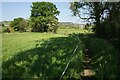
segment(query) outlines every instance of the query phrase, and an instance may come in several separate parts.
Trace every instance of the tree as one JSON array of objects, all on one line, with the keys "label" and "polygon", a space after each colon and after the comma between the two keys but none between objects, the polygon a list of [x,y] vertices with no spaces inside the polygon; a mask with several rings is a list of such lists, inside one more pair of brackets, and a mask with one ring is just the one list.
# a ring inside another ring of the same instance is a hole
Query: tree
[{"label": "tree", "polygon": [[[96,36],[105,38],[109,38],[109,39],[111,38],[118,37],[118,32],[120,32],[119,29],[120,31],[120,27],[118,27],[120,23],[119,24],[120,20],[120,2],[85,2],[81,1],[83,2],[79,1],[81,2],[72,2],[70,8],[72,11],[74,16],[78,16],[79,18],[84,19],[87,23],[91,24],[95,24],[95,28],[93,28],[94,32],[95,32]],[[84,14],[85,17],[81,16]],[[116,14],[117,13],[119,14]]]},{"label": "tree", "polygon": [[57,22],[58,24],[58,19],[56,18],[57,14],[58,16],[60,12],[59,12],[54,4],[49,2],[33,2],[31,8],[32,8],[31,13],[30,20],[30,24],[32,28],[32,31],[37,32],[46,32],[51,31],[52,32],[56,32],[56,31],[58,27]]},{"label": "tree", "polygon": [[27,29],[28,23],[24,18],[19,24],[19,31],[21,32],[25,32]]},{"label": "tree", "polygon": [[[93,23],[97,26],[97,28],[95,27],[97,29],[94,29],[94,30],[97,35],[99,31],[96,30],[98,29],[100,25],[100,16],[101,10],[100,12],[101,9],[99,8],[101,8],[99,4],[101,3],[97,2],[94,2],[96,3],[90,2],[72,2],[70,8],[72,11],[74,16],[77,16],[81,19],[85,20],[87,23],[87,25]],[[83,14],[84,16],[85,17],[82,16]],[[83,11],[84,9],[84,13]]]},{"label": "tree", "polygon": [[28,25],[27,21],[23,18],[19,17],[21,18],[15,18],[12,22],[11,20],[10,27],[14,27],[12,28],[16,31],[25,32],[27,29]]},{"label": "tree", "polygon": [[[120,53],[120,35],[119,37],[120,31],[120,2],[72,2],[70,8],[72,11],[74,16],[78,16],[79,18],[83,19],[89,23],[91,23],[95,25],[94,31],[96,36],[102,38],[103,38],[112,43],[112,45],[117,48]],[[111,52],[109,58],[106,57],[104,56],[109,54],[105,53],[104,54],[104,55],[101,55],[106,58],[102,58],[108,60],[110,59],[111,60],[110,62],[114,61],[114,64],[108,63],[106,64],[104,61],[106,60],[103,60],[103,62],[98,62],[98,64],[103,64],[106,66],[104,67],[103,65],[98,69],[98,73],[95,75],[100,74],[101,76],[100,80],[104,80],[108,79],[117,80],[115,79],[119,78],[120,71],[120,67],[119,62],[120,64],[119,57],[120,59],[120,54],[115,53],[115,49],[114,52]],[[104,72],[99,72],[100,70],[104,70]],[[96,55],[98,56],[102,54],[97,55],[99,54],[93,54],[96,56]],[[83,17],[83,15],[84,13],[85,14],[84,16],[86,17]],[[109,68],[108,70],[106,69]],[[117,56],[114,56],[115,55]]]}]

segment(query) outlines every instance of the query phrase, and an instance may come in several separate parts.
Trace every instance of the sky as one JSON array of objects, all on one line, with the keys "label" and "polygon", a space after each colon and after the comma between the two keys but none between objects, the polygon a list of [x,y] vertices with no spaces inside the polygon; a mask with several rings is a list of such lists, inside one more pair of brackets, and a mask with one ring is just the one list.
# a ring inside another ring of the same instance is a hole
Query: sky
[{"label": "sky", "polygon": [[[28,19],[29,18],[31,13],[30,10],[30,8],[31,10],[30,5],[32,5],[32,2],[2,2],[2,21],[6,20],[9,21],[13,20],[15,18],[22,17],[26,19]],[[57,16],[60,23],[61,22],[66,22],[81,23],[79,24],[84,23],[80,20],[78,19],[80,18],[72,16],[72,13],[70,9],[69,8],[70,5],[69,2],[53,2],[56,6],[60,12],[59,16]]]}]

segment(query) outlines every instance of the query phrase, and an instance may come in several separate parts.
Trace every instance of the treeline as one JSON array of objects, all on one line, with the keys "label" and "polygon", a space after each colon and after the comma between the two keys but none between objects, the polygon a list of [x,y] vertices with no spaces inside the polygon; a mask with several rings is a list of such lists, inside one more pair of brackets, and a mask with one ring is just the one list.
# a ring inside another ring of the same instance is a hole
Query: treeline
[{"label": "treeline", "polygon": [[[26,19],[19,17],[20,18],[16,18],[12,21],[11,21],[10,25],[2,32],[12,32],[16,31],[23,32],[29,31],[36,32],[51,32],[56,33],[57,30],[59,26],[57,25],[59,24],[58,20],[56,16],[59,15],[60,11],[57,10],[56,5],[52,4],[54,3],[46,2],[33,2],[31,6],[31,14],[29,19],[28,20],[24,20]],[[4,26],[3,24],[2,26]]]},{"label": "treeline", "polygon": [[70,22],[60,22],[59,24],[59,28],[62,29],[80,29],[85,27],[85,24],[78,24]]},{"label": "treeline", "polygon": [[[34,31],[30,25],[30,20],[29,19],[25,19],[21,17],[17,18],[16,18],[12,21],[5,21],[1,22],[1,25],[3,29],[2,33],[3,32],[8,32],[9,33],[14,32],[18,31],[16,32],[34,32]],[[83,29],[84,28],[85,30],[85,24],[77,24],[70,22],[59,22],[57,25],[59,26],[56,28],[63,29]]]},{"label": "treeline", "polygon": [[6,29],[3,30],[3,32],[9,32],[10,33],[15,31],[24,32],[28,31],[29,27],[29,25],[28,20],[27,20],[23,18],[19,17],[20,18],[15,18],[14,20],[10,22],[10,24],[5,26],[3,23],[4,26],[2,27]]}]

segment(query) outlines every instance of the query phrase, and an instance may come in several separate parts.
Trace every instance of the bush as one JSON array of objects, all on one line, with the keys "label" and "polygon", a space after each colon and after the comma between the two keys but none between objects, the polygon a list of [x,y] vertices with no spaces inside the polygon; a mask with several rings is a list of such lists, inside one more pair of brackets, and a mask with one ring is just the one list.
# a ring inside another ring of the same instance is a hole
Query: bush
[{"label": "bush", "polygon": [[12,22],[11,20],[10,27],[11,27],[15,30],[13,31],[26,32],[27,28],[28,28],[28,24],[27,20],[26,20],[23,18],[15,18]]},{"label": "bush", "polygon": [[3,32],[13,33],[14,31],[14,29],[10,27],[7,27]]},{"label": "bush", "polygon": [[116,47],[114,47],[110,44],[104,40],[103,39],[95,38],[88,38],[86,41],[86,45],[89,51],[89,55],[90,55],[92,61],[91,61],[93,69],[94,69],[96,73],[96,78],[97,76],[98,80],[116,80],[119,76],[118,77],[119,73],[118,73],[120,69],[119,67],[118,60],[119,62],[118,51],[114,48]]}]

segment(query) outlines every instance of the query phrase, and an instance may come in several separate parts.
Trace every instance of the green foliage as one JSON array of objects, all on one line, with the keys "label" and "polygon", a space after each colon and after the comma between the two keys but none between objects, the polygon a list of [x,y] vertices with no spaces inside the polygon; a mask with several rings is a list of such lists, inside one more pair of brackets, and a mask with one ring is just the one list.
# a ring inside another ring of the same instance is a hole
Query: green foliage
[{"label": "green foliage", "polygon": [[32,31],[35,32],[49,32],[47,31],[54,32],[55,33],[58,27],[58,24],[57,26],[58,22],[58,18],[57,20],[56,15],[57,15],[61,12],[57,11],[57,10],[56,6],[52,3],[48,2],[33,2],[31,8],[33,9],[31,11],[30,24],[32,28]]},{"label": "green foliage", "polygon": [[95,38],[87,38],[85,41],[87,49],[88,47],[89,54],[92,60],[91,62],[94,70],[96,71],[96,76],[98,80],[109,80],[113,79],[111,80],[117,80],[115,79],[119,78],[119,69],[120,71],[119,64],[118,51],[114,48],[116,47],[114,47],[104,40],[103,39]]},{"label": "green foliage", "polygon": [[19,24],[19,31],[22,32],[26,32],[28,25],[27,21],[23,19]]},{"label": "green foliage", "polygon": [[120,61],[119,63],[120,54],[119,56],[120,48],[120,35],[119,37],[120,31],[120,2],[87,2],[73,2],[71,5],[71,9],[73,12],[74,16],[79,16],[82,20],[81,15],[83,12],[80,13],[80,10],[87,10],[86,16],[89,16],[86,18],[84,18],[84,20],[88,20],[88,24],[90,22],[95,24],[95,27],[93,29],[97,37],[103,38],[110,42],[114,47],[109,44],[103,40],[95,39],[91,39],[86,41],[86,44],[89,49],[90,53],[92,56],[93,65],[96,72],[96,77],[97,75],[98,80],[115,80],[119,78],[120,70],[120,65],[119,67]]},{"label": "green foliage", "polygon": [[58,24],[59,24],[57,19],[54,17],[49,17],[49,23],[47,25],[48,27],[48,31],[55,33],[56,33],[57,30],[59,26]]},{"label": "green foliage", "polygon": [[[96,27],[92,28],[95,33],[98,37],[107,38],[109,39],[116,38],[118,39],[119,37],[120,27],[119,28],[120,16],[119,18],[120,14],[120,2],[113,2],[115,3],[111,2],[86,2],[82,1],[84,2],[72,2],[70,8],[72,11],[74,16],[77,16],[82,19],[88,22],[88,24],[94,23],[96,25],[94,26]],[[80,14],[85,14],[85,16],[83,16]],[[85,10],[84,12],[81,10]],[[89,17],[86,17],[87,16]]]},{"label": "green foliage", "polygon": [[27,21],[23,18],[15,18],[12,22],[11,20],[10,27],[13,27],[15,31],[25,32],[27,29],[28,25]]},{"label": "green foliage", "polygon": [[15,30],[11,27],[7,27],[7,28],[2,31],[4,32],[13,33],[14,31]]},{"label": "green foliage", "polygon": [[31,17],[45,16],[48,17],[46,16],[51,16],[59,14],[59,10],[58,12],[56,7],[53,3],[47,2],[33,2],[31,8],[32,8],[31,13]]}]

